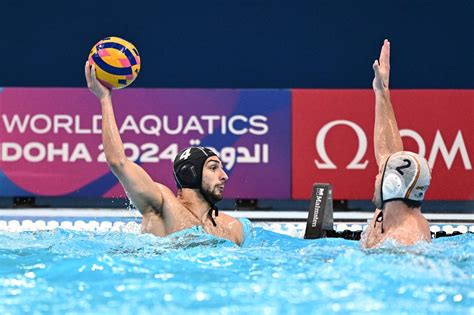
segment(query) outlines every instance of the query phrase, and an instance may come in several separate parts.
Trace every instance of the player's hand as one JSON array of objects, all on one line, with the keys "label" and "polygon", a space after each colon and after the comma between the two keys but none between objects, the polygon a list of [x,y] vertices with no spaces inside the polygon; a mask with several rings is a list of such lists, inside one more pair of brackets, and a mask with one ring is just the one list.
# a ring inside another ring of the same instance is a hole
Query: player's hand
[{"label": "player's hand", "polygon": [[373,67],[375,76],[373,82],[373,89],[376,91],[381,91],[388,90],[389,86],[390,62],[390,43],[386,38],[383,45],[381,49],[379,60],[375,60]]},{"label": "player's hand", "polygon": [[94,65],[92,65],[87,61],[85,65],[85,77],[87,82],[87,86],[92,93],[98,98],[101,100],[107,97],[111,98],[111,90],[106,87],[97,79]]}]

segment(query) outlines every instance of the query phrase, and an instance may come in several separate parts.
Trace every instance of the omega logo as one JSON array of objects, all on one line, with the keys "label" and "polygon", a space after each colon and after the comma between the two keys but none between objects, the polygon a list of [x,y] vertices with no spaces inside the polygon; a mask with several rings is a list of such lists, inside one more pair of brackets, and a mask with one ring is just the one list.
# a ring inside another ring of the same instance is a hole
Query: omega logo
[{"label": "omega logo", "polygon": [[368,160],[361,162],[367,150],[367,138],[362,128],[354,122],[346,120],[337,120],[326,124],[321,129],[318,133],[316,139],[316,149],[323,162],[323,163],[318,162],[320,161],[315,160],[316,167],[320,169],[337,169],[336,165],[332,162],[327,154],[325,144],[325,139],[327,134],[329,130],[335,126],[340,125],[346,125],[350,127],[355,131],[358,138],[359,146],[356,154],[353,160],[347,165],[346,169],[366,169],[368,164]]},{"label": "omega logo", "polygon": [[[339,125],[345,125],[350,127],[356,133],[358,140],[358,149],[353,159],[346,167],[346,169],[366,169],[368,165],[368,160],[363,158],[367,152],[367,138],[363,129],[357,124],[348,120],[334,120],[324,125],[319,131],[316,137],[315,142],[316,150],[322,162],[315,159],[314,162],[318,169],[336,169],[338,168],[330,159],[326,151],[325,139],[329,130]],[[468,152],[461,130],[458,131],[449,151],[447,147],[440,130],[437,129],[428,159],[428,163],[432,169],[434,167],[437,157],[441,155],[448,169],[451,169],[454,160],[459,153],[463,162],[465,170],[472,170],[472,166]],[[401,137],[408,137],[413,139],[416,143],[418,147],[418,154],[425,157],[426,151],[426,145],[424,140],[419,133],[410,129],[402,129],[400,132]]]}]

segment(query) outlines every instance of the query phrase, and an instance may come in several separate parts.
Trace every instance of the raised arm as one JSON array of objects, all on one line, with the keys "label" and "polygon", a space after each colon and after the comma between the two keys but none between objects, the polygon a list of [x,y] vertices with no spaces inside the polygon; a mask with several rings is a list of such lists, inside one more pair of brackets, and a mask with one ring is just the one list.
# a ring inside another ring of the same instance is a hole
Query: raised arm
[{"label": "raised arm", "polygon": [[381,49],[379,60],[375,60],[373,66],[375,77],[373,81],[373,87],[375,94],[375,113],[374,136],[374,152],[378,166],[391,154],[403,150],[403,146],[392,105],[390,99],[389,86],[390,64],[390,42],[386,39]]},{"label": "raised arm", "polygon": [[154,182],[148,174],[138,165],[128,160],[125,154],[123,145],[115,119],[112,104],[111,91],[101,84],[96,78],[95,67],[86,62],[85,69],[85,76],[89,90],[100,100],[102,116],[102,139],[106,160],[114,175],[118,178],[135,207],[143,214],[152,211],[156,211],[161,212],[163,197],[158,184]]}]

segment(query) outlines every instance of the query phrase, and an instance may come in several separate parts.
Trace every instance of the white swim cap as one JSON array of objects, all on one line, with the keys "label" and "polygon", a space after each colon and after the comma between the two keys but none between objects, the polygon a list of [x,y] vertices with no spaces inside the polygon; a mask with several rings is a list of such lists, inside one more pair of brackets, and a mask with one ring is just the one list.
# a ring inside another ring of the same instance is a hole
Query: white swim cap
[{"label": "white swim cap", "polygon": [[414,153],[406,151],[401,151],[390,156],[387,160],[382,177],[381,187],[381,199],[383,203],[395,200],[408,200],[414,202],[415,206],[420,206],[430,183],[431,173],[428,163],[426,159]]}]

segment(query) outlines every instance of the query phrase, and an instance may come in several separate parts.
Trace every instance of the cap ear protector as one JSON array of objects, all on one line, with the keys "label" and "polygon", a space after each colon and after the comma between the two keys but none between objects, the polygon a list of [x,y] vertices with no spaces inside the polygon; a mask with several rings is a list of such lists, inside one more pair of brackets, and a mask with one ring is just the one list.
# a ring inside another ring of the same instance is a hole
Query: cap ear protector
[{"label": "cap ear protector", "polygon": [[383,179],[382,190],[382,197],[387,195],[392,196],[400,196],[402,193],[402,187],[403,183],[401,182],[403,181],[401,177],[396,174],[392,173],[385,175]]},{"label": "cap ear protector", "polygon": [[196,171],[196,167],[192,164],[184,164],[180,166],[179,166],[175,173],[178,180],[178,184],[179,184],[192,187],[196,186],[200,186],[198,173]]}]

